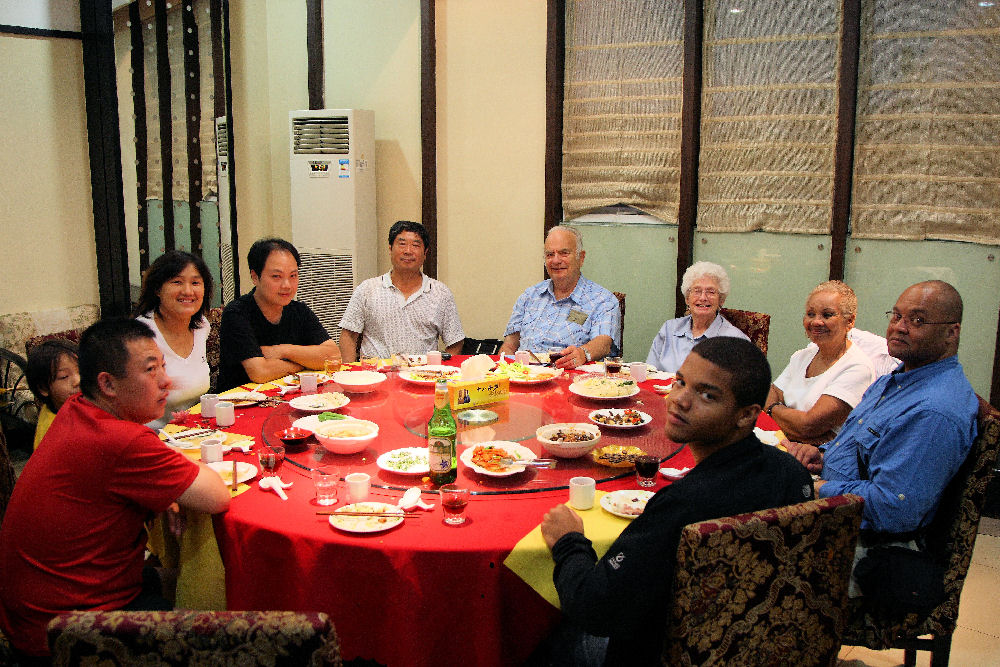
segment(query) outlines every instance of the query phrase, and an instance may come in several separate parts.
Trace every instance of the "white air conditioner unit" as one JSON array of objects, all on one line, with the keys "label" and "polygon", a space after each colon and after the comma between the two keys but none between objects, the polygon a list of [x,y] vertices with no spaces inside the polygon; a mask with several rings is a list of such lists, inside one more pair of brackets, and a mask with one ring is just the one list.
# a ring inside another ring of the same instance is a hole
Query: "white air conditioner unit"
[{"label": "white air conditioner unit", "polygon": [[231,225],[229,156],[228,133],[226,117],[219,117],[215,119],[216,137],[218,198],[220,267],[221,272],[222,304],[227,304],[236,298],[233,256]]},{"label": "white air conditioner unit", "polygon": [[300,252],[302,263],[301,276],[297,298],[310,306],[331,335],[339,341],[339,323],[355,286],[376,274],[377,228],[375,209],[374,138],[374,112],[370,110],[346,109],[290,111],[290,186],[292,242]]}]

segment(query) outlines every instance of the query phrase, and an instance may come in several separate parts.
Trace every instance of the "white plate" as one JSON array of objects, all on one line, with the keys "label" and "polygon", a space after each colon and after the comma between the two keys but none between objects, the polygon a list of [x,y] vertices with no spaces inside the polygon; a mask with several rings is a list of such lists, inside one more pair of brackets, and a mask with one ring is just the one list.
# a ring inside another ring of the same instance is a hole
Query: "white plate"
[{"label": "white plate", "polygon": [[778,445],[781,439],[779,435],[780,431],[767,431],[755,426],[754,432],[757,437],[762,443],[773,446]]},{"label": "white plate", "polygon": [[[377,466],[381,469],[392,473],[413,475],[429,473],[428,452],[428,448],[414,447],[409,447],[392,450],[384,453],[379,456],[376,461]],[[397,466],[393,466],[392,460],[397,457],[406,454],[410,454],[418,458],[421,462],[411,464],[409,467],[404,468]]]},{"label": "white plate", "polygon": [[232,392],[219,395],[219,400],[232,401],[235,407],[244,407],[256,404],[268,398],[265,394],[258,392],[241,391],[239,392]]},{"label": "white plate", "polygon": [[344,419],[337,419],[322,421],[320,421],[318,414],[308,415],[308,416],[299,418],[292,423],[292,426],[306,429],[315,433],[316,430],[322,425],[328,424],[340,421],[355,420],[355,418],[344,415],[341,415]]},{"label": "white plate", "polygon": [[670,467],[659,468],[659,473],[666,478],[675,481],[682,479],[692,469],[689,467],[679,469]]},{"label": "white plate", "polygon": [[[565,369],[533,365],[527,366],[527,376],[504,375],[491,373],[487,374],[492,377],[507,377],[512,384],[537,384],[551,381],[562,375]],[[537,377],[540,375],[544,377]]]},{"label": "white plate", "polygon": [[409,382],[425,385],[434,385],[437,379],[425,379],[414,376],[414,372],[433,371],[439,371],[452,373],[446,378],[453,381],[461,378],[461,370],[455,366],[437,365],[424,365],[400,371],[400,378]]},{"label": "white plate", "polygon": [[616,396],[598,396],[591,393],[596,389],[583,385],[587,380],[573,383],[569,387],[570,392],[582,397],[594,400],[605,401],[611,401],[625,399],[634,396],[640,392],[640,388],[634,383],[630,385],[629,393]]},{"label": "white plate", "polygon": [[464,450],[459,458],[467,466],[476,472],[487,476],[498,477],[506,477],[525,471],[525,465],[512,464],[502,471],[490,471],[475,464],[472,460],[476,447],[491,446],[503,449],[514,459],[531,460],[537,458],[536,454],[527,447],[513,442],[501,441],[479,443]]},{"label": "white plate", "polygon": [[338,392],[336,393],[322,393],[299,396],[290,400],[288,405],[300,411],[317,413],[336,410],[347,405],[351,399]]},{"label": "white plate", "polygon": [[[357,533],[369,533],[378,532],[390,529],[402,523],[404,519],[404,514],[402,509],[395,505],[378,502],[362,502],[346,505],[337,509],[329,518],[330,525],[342,531]],[[375,516],[371,517],[357,516],[338,516],[337,512],[373,512],[398,514],[398,517]]]},{"label": "white plate", "polygon": [[648,424],[652,421],[651,415],[641,411],[633,410],[642,420],[640,424],[615,424],[599,421],[596,417],[603,416],[613,416],[622,415],[627,411],[624,409],[603,409],[599,410],[595,410],[589,413],[588,418],[593,422],[599,426],[622,429],[630,429],[639,428]]},{"label": "white plate", "polygon": [[601,498],[600,503],[603,509],[616,516],[630,520],[636,518],[639,514],[631,514],[621,511],[624,505],[631,502],[635,498],[644,508],[646,503],[654,494],[654,492],[645,490],[621,490],[606,494]]},{"label": "white plate", "polygon": [[[205,464],[209,467],[219,473],[226,485],[231,487],[232,461],[221,461]],[[257,476],[258,470],[253,464],[242,462],[237,462],[237,483],[241,483],[252,479]]]}]

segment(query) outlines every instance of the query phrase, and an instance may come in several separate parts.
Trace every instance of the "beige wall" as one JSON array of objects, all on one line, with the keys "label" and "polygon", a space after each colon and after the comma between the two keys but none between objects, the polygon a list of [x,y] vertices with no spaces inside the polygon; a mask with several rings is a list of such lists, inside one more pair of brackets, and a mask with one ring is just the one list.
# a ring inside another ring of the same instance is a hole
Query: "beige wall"
[{"label": "beige wall", "polygon": [[0,189],[0,265],[4,270],[0,286],[0,314],[55,309],[99,302],[83,83],[82,48],[80,40],[25,37],[0,34],[0,119],[0,174],[4,175]]},{"label": "beige wall", "polygon": [[[453,289],[467,333],[478,338],[500,336],[515,299],[526,286],[541,279],[541,236],[543,195],[545,5],[534,0],[500,3],[481,0],[437,3],[439,276]],[[366,108],[375,110],[379,271],[389,270],[388,253],[383,241],[395,219],[421,219],[420,96],[420,13],[418,0],[374,4],[368,0],[328,0],[324,4],[325,106],[332,108]],[[256,0],[232,4],[234,118],[241,257],[255,238],[270,233],[291,237],[288,168],[288,110],[308,108],[304,9]],[[243,292],[250,286],[243,266]]]},{"label": "beige wall", "polygon": [[541,247],[544,205],[545,85],[545,43],[546,3],[533,0],[512,0],[500,3],[487,0],[437,3],[438,109],[438,170],[439,222],[441,229],[439,276],[453,289],[467,335],[478,338],[501,337],[515,300],[525,287],[543,278]]}]

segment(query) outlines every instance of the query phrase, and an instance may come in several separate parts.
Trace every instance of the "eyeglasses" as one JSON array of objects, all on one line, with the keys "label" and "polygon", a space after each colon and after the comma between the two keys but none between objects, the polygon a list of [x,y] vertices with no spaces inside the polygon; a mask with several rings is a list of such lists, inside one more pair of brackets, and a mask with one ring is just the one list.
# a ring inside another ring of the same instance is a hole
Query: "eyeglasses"
[{"label": "eyeglasses", "polygon": [[691,288],[689,291],[690,294],[697,297],[701,296],[714,297],[720,294],[718,290],[714,288]]},{"label": "eyeglasses", "polygon": [[887,311],[885,314],[890,324],[896,324],[902,320],[906,322],[907,326],[915,328],[919,328],[925,325],[948,324],[955,324],[959,322],[955,321],[944,321],[936,322],[928,321],[919,316],[914,317],[903,315],[895,311]]}]

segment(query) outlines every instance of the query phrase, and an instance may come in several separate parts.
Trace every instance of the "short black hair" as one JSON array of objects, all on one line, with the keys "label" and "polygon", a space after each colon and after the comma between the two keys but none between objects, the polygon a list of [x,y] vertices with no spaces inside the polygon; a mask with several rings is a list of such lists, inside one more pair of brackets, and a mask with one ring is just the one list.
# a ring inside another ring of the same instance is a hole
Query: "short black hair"
[{"label": "short black hair", "polygon": [[297,266],[301,266],[301,262],[299,254],[294,245],[284,239],[273,237],[255,241],[248,252],[247,258],[249,269],[258,275],[256,276],[261,276],[268,258],[273,251],[285,251],[291,254],[295,259]]},{"label": "short black hair", "polygon": [[207,265],[201,257],[181,250],[171,250],[158,257],[143,274],[141,292],[132,316],[139,316],[154,312],[159,312],[160,299],[157,293],[164,284],[178,275],[190,265],[194,266],[201,276],[204,287],[204,297],[199,311],[192,316],[189,326],[190,330],[201,326],[202,317],[206,316],[210,308],[210,303],[213,287],[213,278]]},{"label": "short black hair", "polygon": [[65,355],[78,361],[78,346],[74,342],[64,339],[51,339],[42,342],[32,349],[27,358],[26,377],[29,388],[36,399],[48,407],[50,411],[57,412],[49,389],[56,376],[59,360]]},{"label": "short black hair", "polygon": [[430,236],[426,229],[421,223],[405,220],[400,220],[393,224],[389,232],[388,238],[389,246],[392,246],[396,237],[403,232],[411,232],[419,235],[424,245],[425,249],[430,247]]},{"label": "short black hair", "polygon": [[130,354],[126,344],[132,341],[146,338],[155,339],[154,331],[145,323],[129,318],[115,317],[102,320],[89,327],[82,335],[79,350],[80,387],[83,395],[91,399],[97,398],[99,394],[97,378],[101,372],[109,372],[113,377],[125,377]]},{"label": "short black hair", "polygon": [[704,359],[729,372],[732,376],[732,384],[731,388],[738,406],[742,407],[756,404],[763,407],[766,402],[771,383],[771,369],[765,356],[757,346],[742,338],[720,336],[705,339],[694,346],[691,353],[696,353]]}]

